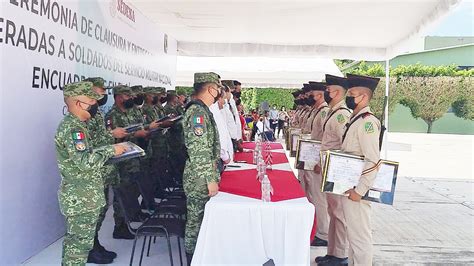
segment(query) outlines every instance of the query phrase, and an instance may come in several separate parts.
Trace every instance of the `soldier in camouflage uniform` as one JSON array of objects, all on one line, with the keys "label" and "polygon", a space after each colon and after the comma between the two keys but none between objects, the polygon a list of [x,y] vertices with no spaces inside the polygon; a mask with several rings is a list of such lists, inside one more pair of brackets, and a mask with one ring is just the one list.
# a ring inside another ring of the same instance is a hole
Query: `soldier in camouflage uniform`
[{"label": "soldier in camouflage uniform", "polygon": [[[182,177],[186,158],[183,134],[183,130],[181,121],[179,120],[171,126],[169,133],[168,144],[170,153],[169,155],[172,172],[173,177],[178,184],[182,184]],[[171,116],[178,116],[184,114],[180,112],[178,98],[175,90],[171,90],[167,92],[167,103],[164,109],[166,115]]]},{"label": "soldier in camouflage uniform", "polygon": [[218,184],[220,176],[217,168],[220,152],[220,145],[217,127],[212,114],[208,107],[217,101],[220,95],[222,86],[220,81],[220,77],[215,73],[195,73],[194,80],[195,99],[189,103],[185,112],[183,119],[183,126],[184,138],[188,156],[184,170],[183,181],[183,185],[187,200],[187,217],[185,235],[185,246],[188,264],[191,262],[204,213],[204,207],[210,197],[215,196],[218,192]]},{"label": "soldier in camouflage uniform", "polygon": [[[98,239],[98,234],[109,206],[109,192],[110,186],[117,186],[119,183],[119,176],[117,167],[112,164],[110,165],[106,165],[101,169],[104,182],[104,193],[106,205],[104,207],[101,212],[97,223],[96,232],[94,240],[94,246],[89,255],[91,257],[97,252],[105,254],[113,259],[118,255],[115,252],[107,251],[100,243]],[[105,126],[104,114],[99,110],[96,115],[88,121],[88,127],[91,137],[91,145],[94,147],[99,147],[115,144],[115,138],[123,138],[127,136],[126,131],[120,127],[115,128],[114,130],[108,131]],[[86,78],[85,81],[89,81],[93,83],[93,91],[104,96],[98,102],[99,107],[107,103],[108,96],[104,87],[105,80],[100,77]],[[120,220],[120,209],[117,203],[113,205],[114,207],[114,220]]]},{"label": "soldier in camouflage uniform", "polygon": [[[141,124],[142,120],[136,114],[133,110],[134,104],[133,96],[135,96],[129,86],[119,85],[113,88],[115,102],[112,108],[106,115],[106,126],[107,130],[112,130],[118,127],[125,127],[136,124]],[[120,176],[120,186],[126,193],[124,196],[129,210],[126,211],[131,214],[134,220],[142,220],[145,218],[144,213],[141,212],[138,200],[140,193],[135,181],[141,173],[141,167],[139,158],[134,158],[117,164]],[[117,239],[133,239],[134,237],[128,230],[123,217],[120,217],[120,219],[116,220],[113,237]],[[130,134],[123,138],[116,138],[115,142],[131,141],[138,144],[138,138],[144,138],[148,135],[146,130],[140,130]]]},{"label": "soldier in camouflage uniform", "polygon": [[[125,147],[118,145],[106,145],[97,150],[93,146],[91,136],[87,126],[87,121],[96,114],[98,107],[97,101],[103,97],[93,91],[91,82],[77,82],[65,86],[63,92],[65,101],[69,112],[63,119],[59,125],[55,137],[55,142],[58,165],[62,179],[58,195],[61,212],[66,218],[66,233],[63,244],[62,265],[85,265],[89,252],[93,246],[95,230],[100,213],[105,204],[103,188],[102,169],[105,162],[115,155],[123,154]],[[89,262],[95,263],[98,261],[90,260]]]}]

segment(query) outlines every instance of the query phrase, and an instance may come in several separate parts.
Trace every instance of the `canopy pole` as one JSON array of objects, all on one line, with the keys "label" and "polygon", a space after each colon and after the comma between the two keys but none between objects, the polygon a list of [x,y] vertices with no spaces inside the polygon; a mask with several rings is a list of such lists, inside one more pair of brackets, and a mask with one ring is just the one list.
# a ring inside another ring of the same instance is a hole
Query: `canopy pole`
[{"label": "canopy pole", "polygon": [[383,142],[385,145],[384,144],[384,149],[385,159],[389,158],[388,157],[388,147],[389,119],[388,121],[389,114],[389,110],[388,112],[389,106],[389,95],[390,85],[389,87],[390,82],[389,67],[390,67],[389,62],[391,60],[386,60],[385,63],[385,70],[386,74],[385,77],[386,82],[385,83],[385,97],[387,104],[385,105],[384,116],[384,120],[386,129],[386,133],[385,133]]}]

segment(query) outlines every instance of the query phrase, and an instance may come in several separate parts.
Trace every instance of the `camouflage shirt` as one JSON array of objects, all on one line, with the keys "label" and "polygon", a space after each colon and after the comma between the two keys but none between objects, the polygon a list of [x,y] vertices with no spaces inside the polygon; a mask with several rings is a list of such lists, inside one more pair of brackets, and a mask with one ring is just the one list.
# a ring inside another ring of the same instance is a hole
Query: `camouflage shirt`
[{"label": "camouflage shirt", "polygon": [[[91,138],[91,143],[92,147],[96,148],[108,145],[114,144],[115,140],[110,131],[107,130],[105,126],[105,121],[102,113],[99,111],[94,118],[90,119],[87,124],[88,128]],[[118,171],[115,165],[106,165],[101,169],[103,174],[104,181],[106,186],[114,183],[118,182]]]},{"label": "camouflage shirt", "polygon": [[62,178],[60,189],[58,193],[61,210],[64,215],[74,215],[86,212],[96,211],[104,206],[105,202],[103,190],[103,182],[101,169],[106,161],[114,156],[114,149],[112,145],[105,146],[100,149],[93,149],[93,146],[90,133],[85,122],[80,121],[77,117],[71,114],[67,114],[58,126],[55,139],[56,152],[59,170]]},{"label": "camouflage shirt", "polygon": [[217,168],[217,162],[219,158],[220,148],[219,138],[216,125],[212,114],[207,106],[201,101],[197,100],[190,103],[189,107],[186,111],[182,120],[183,124],[184,138],[188,156],[186,163],[184,174],[184,185],[186,190],[193,190],[193,187],[201,187],[211,182],[218,182],[220,174]]},{"label": "camouflage shirt", "polygon": [[[172,126],[171,126],[168,138],[169,138],[169,145],[171,150],[175,150],[178,151],[183,149],[184,142],[183,133],[183,127],[182,122],[183,121],[179,120]],[[166,115],[172,115],[177,116],[181,115],[178,110],[178,106],[172,106],[168,104],[164,107],[164,111]]]}]

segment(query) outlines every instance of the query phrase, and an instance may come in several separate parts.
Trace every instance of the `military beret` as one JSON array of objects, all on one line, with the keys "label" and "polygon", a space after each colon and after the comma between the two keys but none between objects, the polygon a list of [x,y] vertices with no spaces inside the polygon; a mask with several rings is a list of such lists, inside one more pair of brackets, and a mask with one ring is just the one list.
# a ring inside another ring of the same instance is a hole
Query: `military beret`
[{"label": "military beret", "polygon": [[84,81],[88,81],[93,83],[93,86],[98,87],[99,87],[103,88],[105,83],[105,80],[103,78],[99,77],[89,77],[89,78],[82,80]]},{"label": "military beret", "polygon": [[311,81],[309,82],[310,90],[313,91],[325,91],[326,89],[326,83],[324,82],[315,82]]},{"label": "military beret", "polygon": [[351,74],[347,74],[348,86],[348,88],[359,87],[364,87],[369,89],[374,92],[380,80],[380,78],[376,78],[368,76],[355,75]]},{"label": "military beret", "polygon": [[114,95],[119,95],[123,94],[124,95],[133,96],[133,92],[130,87],[129,87],[125,85],[117,85],[113,87],[113,91]]},{"label": "military beret", "polygon": [[202,72],[200,73],[195,73],[194,76],[194,83],[205,83],[209,82],[210,83],[214,83],[221,87],[222,87],[222,84],[220,80],[220,76],[217,74],[213,72]]},{"label": "military beret", "polygon": [[340,86],[346,89],[348,88],[348,82],[346,78],[332,75],[326,73],[325,78],[327,86],[334,85]]},{"label": "military beret", "polygon": [[232,80],[222,80],[222,84],[225,85],[227,85],[228,86],[230,90],[234,90],[235,88],[234,81]]},{"label": "military beret", "polygon": [[63,93],[64,97],[86,96],[87,97],[98,100],[102,98],[104,96],[100,94],[99,94],[92,90],[93,84],[92,82],[86,81],[80,81],[82,82],[77,82],[68,84],[64,86]]},{"label": "military beret", "polygon": [[139,85],[134,85],[136,86],[132,86],[130,87],[132,91],[135,95],[141,94],[145,93],[143,91],[143,86]]}]

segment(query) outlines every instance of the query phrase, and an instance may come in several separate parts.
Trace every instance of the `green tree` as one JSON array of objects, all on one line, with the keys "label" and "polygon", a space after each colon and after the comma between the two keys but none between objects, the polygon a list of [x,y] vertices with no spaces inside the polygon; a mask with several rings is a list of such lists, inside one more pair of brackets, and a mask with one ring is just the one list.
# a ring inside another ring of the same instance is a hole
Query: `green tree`
[{"label": "green tree", "polygon": [[460,89],[457,98],[452,105],[453,111],[456,116],[468,120],[474,120],[474,78],[470,77],[463,77],[460,82]]}]

